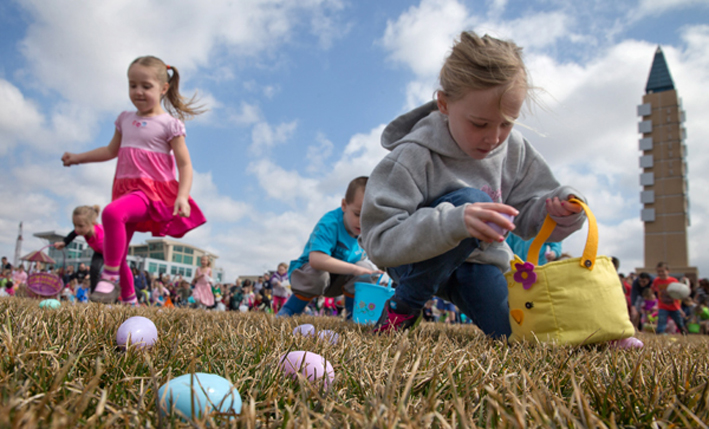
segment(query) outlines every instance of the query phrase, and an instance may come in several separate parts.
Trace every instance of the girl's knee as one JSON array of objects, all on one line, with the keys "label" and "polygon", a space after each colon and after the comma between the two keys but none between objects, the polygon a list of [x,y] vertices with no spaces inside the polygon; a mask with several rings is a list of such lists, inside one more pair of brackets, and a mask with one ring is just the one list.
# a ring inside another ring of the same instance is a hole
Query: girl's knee
[{"label": "girl's knee", "polygon": [[109,203],[104,209],[101,214],[102,218],[102,223],[105,225],[117,222],[120,222],[122,210],[120,209],[119,205],[114,203]]}]

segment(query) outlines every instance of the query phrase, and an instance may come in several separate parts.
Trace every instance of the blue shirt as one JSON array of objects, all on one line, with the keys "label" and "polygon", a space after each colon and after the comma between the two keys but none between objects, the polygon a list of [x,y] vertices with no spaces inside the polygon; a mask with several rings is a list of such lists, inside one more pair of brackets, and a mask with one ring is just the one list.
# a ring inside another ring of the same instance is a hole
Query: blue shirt
[{"label": "blue shirt", "polygon": [[[531,245],[534,239],[524,240],[518,236],[512,233],[507,234],[506,242],[511,248],[514,254],[518,255],[522,260],[526,261],[529,248]],[[547,242],[541,247],[538,260],[538,266],[544,265],[548,262],[545,254],[547,249],[555,252],[557,258],[561,253],[561,243]]]},{"label": "blue shirt", "polygon": [[365,258],[365,253],[359,245],[356,237],[352,237],[346,229],[344,223],[344,213],[340,207],[327,213],[319,220],[310,236],[302,254],[299,259],[291,261],[289,268],[288,275],[305,264],[309,262],[310,253],[315,251],[324,253],[336,259],[344,261],[353,264]]}]

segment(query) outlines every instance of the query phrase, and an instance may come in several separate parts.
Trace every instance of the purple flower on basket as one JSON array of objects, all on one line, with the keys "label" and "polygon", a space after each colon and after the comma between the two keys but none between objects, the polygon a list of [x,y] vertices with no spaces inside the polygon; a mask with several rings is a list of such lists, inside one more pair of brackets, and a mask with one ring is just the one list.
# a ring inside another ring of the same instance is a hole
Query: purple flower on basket
[{"label": "purple flower on basket", "polygon": [[376,307],[377,306],[373,303],[369,303],[369,310],[374,310]]},{"label": "purple flower on basket", "polygon": [[522,284],[525,290],[529,289],[537,280],[537,275],[534,271],[535,266],[529,262],[525,262],[522,264],[515,264],[516,271],[513,278],[514,278],[515,282]]}]

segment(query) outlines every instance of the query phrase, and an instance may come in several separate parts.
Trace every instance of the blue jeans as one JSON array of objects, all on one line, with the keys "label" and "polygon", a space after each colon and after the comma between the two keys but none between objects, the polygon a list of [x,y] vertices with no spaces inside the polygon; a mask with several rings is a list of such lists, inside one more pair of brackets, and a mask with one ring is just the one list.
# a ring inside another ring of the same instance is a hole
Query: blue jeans
[{"label": "blue jeans", "polygon": [[658,320],[656,333],[661,334],[665,332],[667,324],[668,317],[672,318],[680,331],[681,333],[684,329],[684,322],[681,315],[679,310],[670,311],[672,310],[658,309]]},{"label": "blue jeans", "polygon": [[[501,271],[495,266],[469,263],[465,260],[480,244],[479,240],[473,237],[462,240],[456,248],[426,261],[389,268],[389,274],[397,283],[394,299],[407,305],[416,310],[422,309],[428,300],[437,295],[453,303],[487,335],[496,338],[510,335],[508,296],[507,283]],[[458,207],[467,203],[492,202],[489,196],[480,190],[469,188],[463,188],[442,196],[431,204],[432,208],[446,201]]]}]

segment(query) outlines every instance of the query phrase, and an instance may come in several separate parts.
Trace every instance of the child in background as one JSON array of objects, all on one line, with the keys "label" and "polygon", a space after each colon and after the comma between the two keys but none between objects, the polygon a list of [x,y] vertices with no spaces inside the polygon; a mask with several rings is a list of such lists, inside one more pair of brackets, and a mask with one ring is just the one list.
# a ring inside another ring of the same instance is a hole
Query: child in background
[{"label": "child in background", "polygon": [[277,316],[288,316],[300,314],[312,299],[320,296],[335,297],[344,293],[346,317],[351,318],[354,303],[354,282],[373,282],[372,276],[381,272],[367,260],[364,252],[357,241],[360,233],[360,213],[368,177],[358,177],[350,182],[340,207],[325,214],[316,225],[299,259],[292,261],[290,265],[290,277],[293,293]]},{"label": "child in background", "polygon": [[197,268],[193,282],[194,287],[192,295],[199,304],[208,308],[214,306],[215,301],[211,286],[212,280],[212,276],[211,263],[207,255],[201,256],[201,266]]},{"label": "child in background", "polygon": [[15,267],[12,275],[12,279],[15,286],[15,288],[19,288],[26,284],[28,276],[24,269],[24,265],[21,263],[16,267]]},{"label": "child in background", "polygon": [[[96,222],[101,208],[97,205],[92,206],[80,206],[75,208],[72,214],[72,221],[75,229],[67,235],[62,241],[54,244],[55,248],[61,250],[71,243],[76,237],[80,235],[84,237],[87,243],[93,250],[93,255],[91,260],[89,274],[91,281],[90,290],[94,291],[99,279],[104,260],[103,254],[104,250],[104,227]],[[118,297],[117,288],[112,295],[108,297],[108,301],[113,302]]]},{"label": "child in background", "polygon": [[85,277],[84,280],[76,285],[75,293],[76,301],[81,303],[85,303],[89,301],[90,297],[90,293],[91,281],[90,277]]},{"label": "child in background", "polygon": [[272,303],[274,313],[278,313],[290,295],[289,291],[290,287],[288,272],[288,264],[283,262],[278,265],[277,270],[270,278],[270,282],[272,289],[273,298]]},{"label": "child in background", "polygon": [[670,276],[669,268],[666,262],[659,262],[656,267],[657,271],[657,277],[652,284],[652,290],[657,294],[658,300],[658,311],[657,334],[663,334],[667,326],[668,317],[672,318],[680,332],[686,333],[686,328],[684,324],[680,300],[673,299],[667,292],[667,286],[672,283],[679,282],[676,278]]},{"label": "child in background", "polygon": [[654,319],[658,308],[657,305],[657,300],[655,294],[651,288],[648,288],[642,291],[641,319],[641,325],[640,329],[642,330],[644,325],[651,323],[651,319]]},{"label": "child in background", "polygon": [[[389,275],[398,283],[394,296],[387,301],[374,332],[397,331],[411,328],[420,320],[421,310],[432,296],[438,295],[453,303],[490,337],[501,338],[510,335],[507,282],[502,274],[509,269],[513,255],[505,242],[504,230],[512,231],[525,240],[537,234],[548,213],[558,224],[548,241],[557,243],[581,227],[586,218],[580,206],[567,202],[574,196],[584,200],[578,191],[559,184],[543,158],[525,138],[512,129],[532,88],[519,47],[512,42],[464,31],[443,65],[437,99],[401,116],[388,125],[382,134],[382,146],[391,151],[372,172],[362,207],[362,244],[374,264],[388,268]],[[503,230],[502,234],[493,229],[492,224]]]},{"label": "child in background", "polygon": [[[207,221],[189,195],[192,183],[192,165],[186,144],[183,120],[201,113],[194,105],[194,99],[186,101],[179,91],[179,75],[177,69],[152,56],[144,56],[133,61],[128,70],[129,96],[137,111],[121,113],[115,123],[115,133],[108,146],[77,154],[65,152],[61,159],[65,166],[93,162],[102,162],[118,158],[116,173],[113,184],[112,201],[103,211],[102,219],[105,231],[104,244],[104,267],[100,280],[91,296],[92,300],[102,302],[114,302],[120,277],[120,299],[125,303],[137,303],[131,271],[126,261],[128,247],[134,232],[151,232],[153,236],[170,236],[178,238]],[[179,183],[175,175],[175,163],[179,172]]]}]

